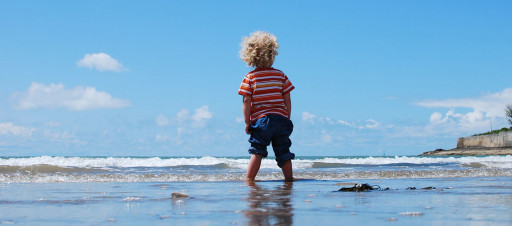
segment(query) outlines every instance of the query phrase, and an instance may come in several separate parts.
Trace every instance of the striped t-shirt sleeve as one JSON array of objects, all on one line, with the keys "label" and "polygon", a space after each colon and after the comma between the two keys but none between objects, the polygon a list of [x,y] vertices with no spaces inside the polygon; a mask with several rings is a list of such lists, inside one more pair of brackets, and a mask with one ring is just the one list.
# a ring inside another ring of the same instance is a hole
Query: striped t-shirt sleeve
[{"label": "striped t-shirt sleeve", "polygon": [[244,78],[238,91],[238,94],[246,96],[252,96],[253,90],[253,89],[250,84],[250,74],[249,72]]},{"label": "striped t-shirt sleeve", "polygon": [[295,88],[290,81],[286,75],[284,75],[285,80],[283,84],[283,89],[282,93],[283,95],[288,93],[292,91]]}]

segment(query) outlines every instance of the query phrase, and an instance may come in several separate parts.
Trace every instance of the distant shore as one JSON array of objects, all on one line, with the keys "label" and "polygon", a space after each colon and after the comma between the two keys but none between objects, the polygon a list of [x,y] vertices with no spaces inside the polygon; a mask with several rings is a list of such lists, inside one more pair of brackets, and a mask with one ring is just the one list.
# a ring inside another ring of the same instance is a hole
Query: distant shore
[{"label": "distant shore", "polygon": [[442,149],[439,149],[432,151],[425,152],[419,156],[440,156],[461,155],[467,156],[490,155],[512,155],[512,147],[492,147],[494,148],[485,147],[477,148],[479,147],[476,147],[472,148],[458,148],[446,150]]},{"label": "distant shore", "polygon": [[425,152],[419,156],[435,156],[458,155],[467,156],[490,155],[512,155],[512,131],[508,128],[502,128],[502,129],[493,131],[483,134],[479,134],[468,137],[464,137],[458,138],[457,143],[457,148],[447,150],[439,149],[432,151]]}]

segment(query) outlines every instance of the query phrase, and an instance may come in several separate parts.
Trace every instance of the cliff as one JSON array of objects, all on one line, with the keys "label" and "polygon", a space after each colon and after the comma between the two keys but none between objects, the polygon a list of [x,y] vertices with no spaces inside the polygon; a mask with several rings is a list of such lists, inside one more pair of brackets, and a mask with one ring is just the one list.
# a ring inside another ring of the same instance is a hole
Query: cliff
[{"label": "cliff", "polygon": [[502,132],[497,134],[483,135],[467,137],[459,138],[457,142],[457,148],[495,148],[512,147],[512,132]]},{"label": "cliff", "polygon": [[501,132],[497,134],[482,135],[467,137],[463,137],[458,139],[456,148],[448,150],[438,149],[434,151],[424,152],[421,156],[453,155],[512,155],[512,130],[507,132]]}]

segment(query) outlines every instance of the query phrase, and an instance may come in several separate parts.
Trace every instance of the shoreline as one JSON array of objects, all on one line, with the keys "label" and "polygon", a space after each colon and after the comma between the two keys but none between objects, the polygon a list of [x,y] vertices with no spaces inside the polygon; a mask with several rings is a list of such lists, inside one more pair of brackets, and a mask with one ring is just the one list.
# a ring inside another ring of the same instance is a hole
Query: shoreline
[{"label": "shoreline", "polygon": [[447,150],[441,149],[437,149],[433,151],[424,152],[418,156],[449,156],[454,155],[469,156],[473,156],[496,155],[512,155],[512,147],[491,147],[493,148],[487,147],[473,147],[469,148],[456,148]]},{"label": "shoreline", "polygon": [[[319,180],[310,181],[306,180],[287,183],[280,181],[260,181],[250,186],[241,181],[225,182],[181,182],[89,183],[51,183],[47,184],[19,183],[4,184],[1,188],[2,196],[0,223],[28,225],[102,225],[107,224],[130,225],[159,225],[163,224],[182,225],[330,225],[334,222],[342,222],[349,225],[356,225],[362,222],[366,225],[384,225],[388,223],[402,225],[435,225],[439,223],[449,225],[509,225],[512,221],[510,191],[512,184],[510,177],[475,177],[467,178],[452,177],[446,178],[370,179],[359,178],[329,181]],[[338,192],[341,187],[349,187],[359,183],[366,183],[390,189],[362,192]]]}]

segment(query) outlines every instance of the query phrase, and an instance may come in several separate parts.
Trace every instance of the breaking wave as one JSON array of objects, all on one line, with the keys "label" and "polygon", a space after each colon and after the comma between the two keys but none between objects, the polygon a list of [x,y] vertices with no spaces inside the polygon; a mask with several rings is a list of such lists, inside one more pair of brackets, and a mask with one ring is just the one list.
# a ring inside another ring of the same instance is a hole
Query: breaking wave
[{"label": "breaking wave", "polygon": [[[120,168],[143,167],[169,167],[192,166],[216,166],[245,169],[248,162],[248,158],[207,157],[190,158],[146,157],[61,157],[41,156],[39,157],[6,157],[0,158],[0,166],[15,166],[24,167],[42,165],[62,167],[91,168]],[[486,167],[497,168],[512,168],[512,156],[507,156],[466,157],[410,157],[406,156],[384,157],[308,157],[298,158],[294,160],[295,166],[303,169],[312,168],[335,168],[349,166],[358,166],[365,165],[369,166],[382,165],[424,165],[461,164],[470,165],[476,163]],[[263,159],[262,168],[275,168],[275,163],[272,158]]]},{"label": "breaking wave", "polygon": [[[231,181],[244,179],[248,161],[247,157],[170,157],[79,157],[42,156],[38,157],[0,157],[0,183],[44,183],[67,182],[124,182],[189,181]],[[454,177],[477,177],[512,176],[512,156],[453,157],[427,157],[398,156],[394,157],[299,157],[292,161],[296,178],[319,180],[325,180],[397,178],[431,178]],[[280,171],[272,157],[263,160],[258,179],[263,180],[274,180],[283,179]]]}]

